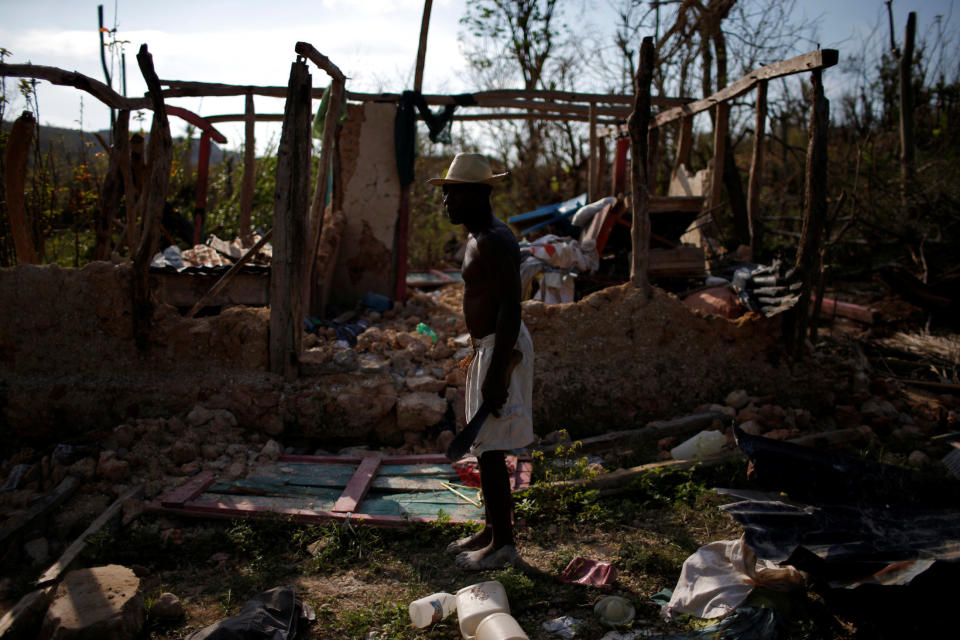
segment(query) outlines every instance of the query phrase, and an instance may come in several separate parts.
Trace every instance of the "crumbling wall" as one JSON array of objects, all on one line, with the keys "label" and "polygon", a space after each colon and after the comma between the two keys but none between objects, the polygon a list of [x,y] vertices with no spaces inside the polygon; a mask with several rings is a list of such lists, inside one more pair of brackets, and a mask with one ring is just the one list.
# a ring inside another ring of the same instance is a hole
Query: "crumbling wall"
[{"label": "crumbling wall", "polygon": [[[361,318],[371,326],[350,347],[330,328],[305,336],[300,378],[290,384],[267,371],[269,310],[237,306],[209,318],[184,318],[170,306],[157,305],[145,353],[136,350],[131,329],[130,264],[94,263],[80,269],[26,266],[0,270],[0,434],[9,431],[24,437],[62,437],[93,429],[109,430],[133,420],[184,416],[196,407],[231,412],[240,426],[274,436],[310,436],[314,441],[406,447],[406,453],[442,450],[437,424],[463,423],[463,378],[456,361],[469,352],[460,307],[461,287],[448,287],[434,295],[414,292],[411,299],[384,314],[369,312]],[[689,311],[677,298],[658,289],[646,304],[628,284],[600,291],[577,303],[553,305],[527,301],[523,313],[535,344],[535,429],[542,434],[564,427],[577,436],[638,426],[650,419],[675,416],[722,397],[735,388],[785,401],[802,398],[813,409],[825,383],[810,369],[786,361],[779,343],[779,322],[753,315],[732,321]],[[438,340],[416,330],[421,321],[433,328]]]},{"label": "crumbling wall", "polygon": [[393,103],[364,103],[348,106],[348,118],[342,129],[340,140],[343,194],[343,211],[346,221],[331,290],[331,302],[340,306],[350,307],[368,291],[392,297],[395,274],[393,260],[395,231],[400,194],[394,147],[394,122],[396,107]]}]

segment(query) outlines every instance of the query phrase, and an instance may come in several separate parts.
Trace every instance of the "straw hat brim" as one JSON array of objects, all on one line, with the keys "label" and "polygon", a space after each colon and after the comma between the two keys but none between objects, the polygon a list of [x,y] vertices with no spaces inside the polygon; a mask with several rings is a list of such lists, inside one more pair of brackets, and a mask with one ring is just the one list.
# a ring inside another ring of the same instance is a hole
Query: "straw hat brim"
[{"label": "straw hat brim", "polygon": [[498,174],[494,174],[490,177],[482,180],[470,180],[451,178],[442,178],[438,177],[427,180],[428,184],[439,186],[446,184],[486,184],[491,185],[509,175],[509,172],[506,172]]}]

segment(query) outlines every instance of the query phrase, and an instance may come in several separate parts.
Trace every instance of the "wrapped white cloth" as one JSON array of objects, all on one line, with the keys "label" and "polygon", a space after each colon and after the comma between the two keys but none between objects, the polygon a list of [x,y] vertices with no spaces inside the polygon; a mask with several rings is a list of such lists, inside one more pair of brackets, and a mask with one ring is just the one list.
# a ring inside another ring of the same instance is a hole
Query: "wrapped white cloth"
[{"label": "wrapped white cloth", "polygon": [[[532,400],[534,355],[532,339],[525,325],[521,323],[520,332],[515,346],[522,354],[522,359],[513,370],[508,388],[508,397],[498,417],[491,414],[486,420],[470,450],[471,454],[478,457],[485,451],[509,450],[526,446],[533,441]],[[466,416],[468,420],[476,413],[483,399],[481,387],[492,358],[496,334],[491,334],[478,341],[475,354],[467,374],[466,391]]]}]

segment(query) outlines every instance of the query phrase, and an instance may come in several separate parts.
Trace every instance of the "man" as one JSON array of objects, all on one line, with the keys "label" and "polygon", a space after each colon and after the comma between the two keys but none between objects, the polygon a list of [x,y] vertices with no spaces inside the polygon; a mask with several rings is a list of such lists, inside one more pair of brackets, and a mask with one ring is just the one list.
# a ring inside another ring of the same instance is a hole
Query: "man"
[{"label": "man", "polygon": [[533,440],[532,415],[533,345],[529,334],[521,319],[521,290],[519,245],[512,231],[494,215],[490,203],[491,186],[508,174],[493,174],[487,159],[480,154],[460,153],[453,160],[444,178],[430,179],[429,184],[442,186],[444,206],[451,223],[464,225],[469,233],[461,272],[464,280],[463,309],[467,328],[473,339],[475,352],[467,374],[466,411],[469,420],[484,402],[492,410],[469,451],[478,458],[486,515],[484,528],[476,534],[451,543],[447,550],[456,554],[456,565],[465,569],[499,568],[520,561],[513,536],[511,484],[505,461],[505,451],[528,445]]}]

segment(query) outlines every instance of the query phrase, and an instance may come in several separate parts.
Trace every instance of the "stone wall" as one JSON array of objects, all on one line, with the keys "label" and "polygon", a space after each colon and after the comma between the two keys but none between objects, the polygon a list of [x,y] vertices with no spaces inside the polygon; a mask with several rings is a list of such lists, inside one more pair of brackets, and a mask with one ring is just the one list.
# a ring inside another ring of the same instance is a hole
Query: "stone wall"
[{"label": "stone wall", "polygon": [[[185,319],[171,306],[157,306],[147,350],[138,353],[131,338],[130,264],[94,263],[78,270],[26,265],[0,271],[0,432],[26,437],[64,437],[93,429],[109,430],[129,420],[184,415],[196,406],[232,412],[241,426],[274,435],[305,436],[342,443],[400,446],[419,452],[437,449],[435,425],[443,419],[461,422],[463,378],[456,365],[465,348],[455,340],[464,333],[458,287],[448,288],[436,295],[418,293],[394,311],[364,318],[374,326],[361,335],[357,347],[343,346],[332,335],[306,336],[301,378],[290,384],[267,371],[268,310],[232,307],[211,318]],[[733,321],[691,312],[675,297],[656,289],[653,299],[644,304],[628,285],[603,290],[573,304],[524,303],[524,317],[535,343],[535,427],[542,434],[566,426],[575,436],[639,426],[649,419],[671,417],[721,399],[734,388],[786,401],[802,398],[811,408],[828,396],[814,370],[786,363],[779,342],[779,323],[753,315]],[[439,337],[436,342],[415,330],[420,321],[429,324]]]}]

